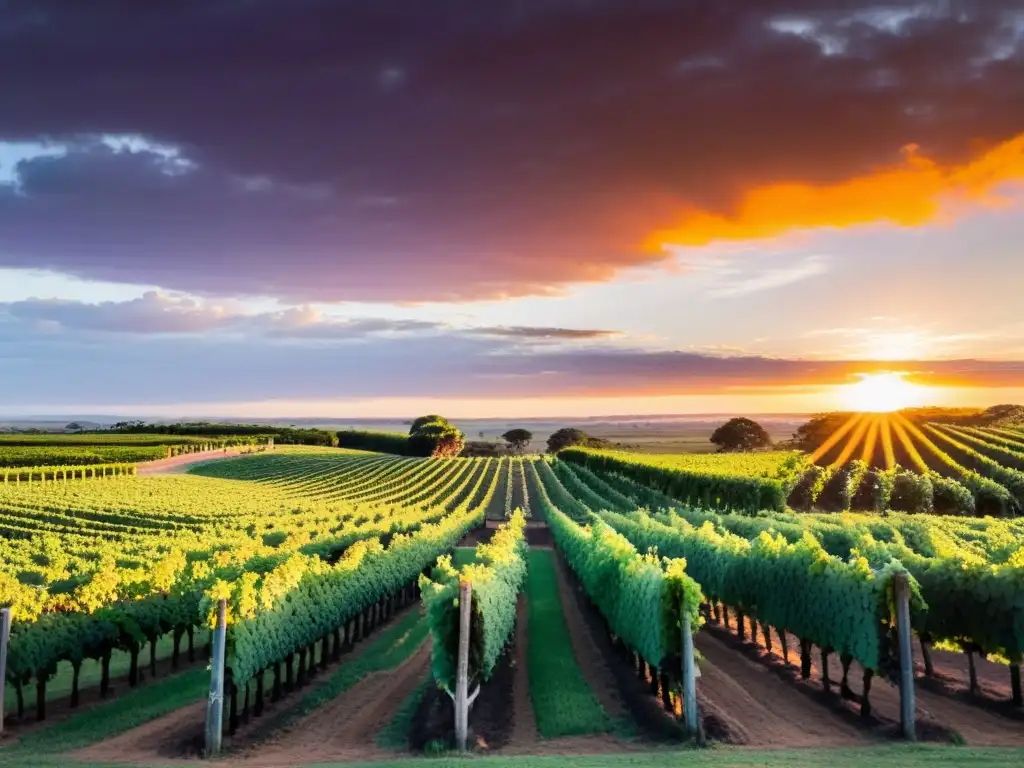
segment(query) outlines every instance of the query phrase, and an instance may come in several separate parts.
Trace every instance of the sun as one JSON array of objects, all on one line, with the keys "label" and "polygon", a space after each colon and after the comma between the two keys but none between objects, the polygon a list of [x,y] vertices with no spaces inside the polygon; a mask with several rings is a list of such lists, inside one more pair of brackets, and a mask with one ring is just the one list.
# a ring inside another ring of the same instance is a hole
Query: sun
[{"label": "sun", "polygon": [[907,381],[902,373],[894,372],[872,374],[861,374],[860,381],[850,385],[839,386],[839,396],[845,408],[852,411],[865,412],[891,412],[923,404],[925,388]]}]

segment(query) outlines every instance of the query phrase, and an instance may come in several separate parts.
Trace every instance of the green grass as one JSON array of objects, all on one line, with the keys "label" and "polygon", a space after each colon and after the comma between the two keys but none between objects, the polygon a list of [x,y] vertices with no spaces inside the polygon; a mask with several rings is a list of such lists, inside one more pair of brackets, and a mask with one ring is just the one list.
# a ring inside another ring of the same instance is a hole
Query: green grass
[{"label": "green grass", "polygon": [[452,562],[455,567],[460,568],[464,565],[469,564],[474,562],[476,557],[476,547],[459,546],[455,548]]},{"label": "green grass", "polygon": [[613,728],[613,722],[590,689],[584,678],[574,654],[564,617],[558,590],[553,551],[536,549],[529,552],[527,585],[529,628],[528,671],[530,690],[538,731],[542,738],[610,732]]},{"label": "green grass", "polygon": [[26,760],[42,755],[62,753],[82,748],[136,727],[203,698],[208,691],[209,673],[206,668],[200,667],[131,690],[106,703],[90,708],[67,719],[26,734],[14,746],[0,748],[0,765],[24,766],[33,765]]},{"label": "green grass", "polygon": [[[70,698],[73,672],[70,662],[60,662],[55,675],[47,682],[46,701],[53,701],[63,698]],[[85,660],[81,667],[79,683],[80,691],[99,685],[101,677],[101,665],[99,661]],[[111,656],[110,675],[112,680],[128,674],[130,665],[130,654],[124,651],[114,651]],[[173,636],[169,634],[157,640],[157,659],[162,660],[170,656],[173,649]],[[7,682],[5,689],[5,711],[9,714],[17,711],[14,687]],[[35,689],[33,683],[24,689],[26,715],[32,717],[35,704]],[[143,684],[150,685],[148,668],[149,658],[149,648],[147,644],[142,650],[139,657],[140,670],[147,681]],[[205,644],[206,634],[199,632],[196,636],[196,649]],[[182,640],[182,658],[187,659],[187,640]],[[197,659],[203,655],[199,650]],[[200,637],[204,638],[200,644]]]},{"label": "green grass", "polygon": [[[569,763],[575,768],[763,768],[851,768],[899,766],[903,768],[1015,768],[1024,763],[1024,750],[996,748],[973,748],[929,745],[901,745],[897,744],[862,748],[782,750],[759,750],[736,748],[679,751],[667,750],[610,755],[574,756]],[[461,768],[473,762],[483,768],[563,768],[567,763],[565,756],[494,756],[470,758],[454,756],[433,759],[405,758],[369,763],[318,763],[315,768]],[[63,768],[69,765],[87,765],[91,768],[125,768],[121,765],[88,764],[41,756],[37,759],[6,764],[20,768]],[[300,763],[294,768],[305,768]]]},{"label": "green grass", "polygon": [[386,749],[400,750],[408,748],[411,725],[422,698],[433,682],[432,676],[426,676],[413,692],[409,694],[399,707],[391,721],[380,731],[375,740],[377,746]]},{"label": "green grass", "polygon": [[326,682],[307,693],[294,706],[268,715],[253,734],[252,741],[264,740],[273,733],[290,726],[322,705],[338,696],[371,673],[393,669],[397,667],[414,653],[426,639],[429,633],[428,622],[417,607],[399,621],[369,641],[370,645],[356,658],[350,661],[343,661]]}]

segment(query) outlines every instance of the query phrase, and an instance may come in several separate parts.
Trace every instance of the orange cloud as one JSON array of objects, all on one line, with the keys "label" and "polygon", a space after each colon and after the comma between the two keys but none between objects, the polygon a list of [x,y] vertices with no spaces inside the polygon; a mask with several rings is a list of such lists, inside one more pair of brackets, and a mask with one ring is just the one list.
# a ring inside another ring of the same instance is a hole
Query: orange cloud
[{"label": "orange cloud", "polygon": [[697,246],[718,240],[746,240],[772,237],[794,229],[825,227],[844,227],[887,220],[902,226],[917,226],[936,220],[948,199],[996,206],[1003,201],[992,192],[1000,184],[1024,179],[1024,134],[1020,134],[965,164],[944,166],[920,154],[916,144],[903,147],[904,161],[898,167],[882,170],[835,184],[815,185],[797,181],[775,183],[745,192],[732,215],[722,215],[694,208],[684,211],[681,223],[671,228],[655,232],[645,241],[648,248],[661,249],[667,245]]}]

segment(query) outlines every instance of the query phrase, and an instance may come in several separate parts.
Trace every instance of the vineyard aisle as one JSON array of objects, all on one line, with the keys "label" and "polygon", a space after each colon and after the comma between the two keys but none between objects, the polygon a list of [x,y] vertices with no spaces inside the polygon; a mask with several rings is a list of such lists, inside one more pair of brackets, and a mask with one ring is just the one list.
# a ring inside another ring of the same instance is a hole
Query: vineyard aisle
[{"label": "vineyard aisle", "polygon": [[[524,508],[531,516],[527,534],[530,541],[529,566],[526,589],[517,607],[517,626],[515,646],[515,674],[513,694],[513,728],[511,738],[500,754],[536,754],[572,756],[623,751],[627,745],[609,735],[613,722],[599,700],[600,690],[585,672],[593,659],[576,655],[563,595],[558,584],[556,556],[550,545],[550,534],[545,523],[538,519],[539,510],[533,501],[537,496],[520,461],[515,461],[511,475],[512,508]],[[585,627],[576,626],[576,633],[586,633]],[[616,707],[614,711],[621,715],[621,707]]]},{"label": "vineyard aisle", "polygon": [[429,671],[431,655],[431,644],[429,636],[412,654],[395,669],[376,671],[363,678],[343,693],[322,706],[274,742],[254,750],[238,761],[258,765],[292,765],[305,762],[336,761],[359,761],[379,758],[389,753],[376,746],[376,736],[393,718],[397,709],[420,684]]},{"label": "vineyard aisle", "polygon": [[755,662],[727,646],[708,632],[702,631],[696,636],[696,646],[703,659],[700,664],[701,672],[698,688],[702,701],[714,716],[724,721],[725,728],[738,741],[749,746],[780,747],[804,747],[849,746],[872,742],[871,734],[858,728],[777,676],[774,671]]},{"label": "vineyard aisle", "polygon": [[[839,703],[838,680],[833,680],[832,693],[828,703],[820,698],[821,674],[819,649],[815,648],[812,655],[811,675],[807,683],[798,679],[794,656],[787,666],[777,645],[769,652],[760,641],[753,643],[748,639],[742,649],[738,648],[734,633],[712,626],[698,634],[697,647],[706,656],[699,693],[710,701],[715,710],[727,707],[725,718],[729,726],[749,737],[740,739],[743,743],[771,745],[785,729],[770,723],[780,712],[775,703],[766,714],[744,711],[744,698],[719,701],[727,688],[710,682],[727,670],[743,692],[764,709],[758,681],[768,681],[769,686],[784,685],[808,705],[830,717],[829,722],[834,723],[845,714],[832,708]],[[933,689],[938,687],[919,677],[916,690],[919,736],[931,740],[961,739],[971,746],[1024,747],[1024,721],[991,711],[980,705]],[[895,685],[880,677],[876,679],[871,691],[872,715],[877,721],[870,731],[860,731],[861,735],[885,737],[887,731],[895,732],[899,718],[899,692]],[[850,687],[855,694],[862,694],[862,668],[854,661],[850,668]],[[852,708],[845,713],[850,719],[840,722],[839,727],[858,728]],[[750,734],[751,725],[770,725],[760,739],[754,734]],[[777,742],[784,746],[800,746],[802,739]],[[790,648],[799,648],[799,639],[788,634]],[[936,651],[936,659],[946,661],[951,655]]]},{"label": "vineyard aisle", "polygon": [[616,679],[609,669],[588,627],[580,603],[583,598],[582,593],[577,591],[570,582],[565,563],[557,556],[555,571],[559,597],[562,607],[569,638],[577,661],[589,687],[610,717],[619,721],[627,717],[627,711],[617,692]]},{"label": "vineyard aisle", "polygon": [[[529,650],[529,610],[527,604],[529,592],[519,598],[517,606],[515,645],[515,669],[512,712],[513,728],[508,746],[509,750],[528,749],[534,745],[538,738],[537,725],[530,697],[528,660]],[[532,566],[533,552],[530,557]]]},{"label": "vineyard aisle", "polygon": [[488,521],[492,520],[501,521],[506,518],[507,507],[509,499],[509,476],[510,460],[502,457],[499,461],[497,472],[497,488],[485,512],[485,516]]},{"label": "vineyard aisle", "polygon": [[[326,757],[341,759],[368,759],[388,754],[374,745],[374,736],[393,718],[395,710],[423,678],[429,666],[430,646],[425,619],[416,603],[396,614],[384,627],[343,657],[341,663],[319,673],[307,687],[299,689],[271,707],[264,716],[240,727],[237,734],[224,742],[228,756],[218,764],[243,764],[255,766],[293,765],[296,761],[316,761]],[[177,758],[193,762],[201,748],[205,701],[200,701],[74,753],[74,758],[93,763],[150,764]]]}]

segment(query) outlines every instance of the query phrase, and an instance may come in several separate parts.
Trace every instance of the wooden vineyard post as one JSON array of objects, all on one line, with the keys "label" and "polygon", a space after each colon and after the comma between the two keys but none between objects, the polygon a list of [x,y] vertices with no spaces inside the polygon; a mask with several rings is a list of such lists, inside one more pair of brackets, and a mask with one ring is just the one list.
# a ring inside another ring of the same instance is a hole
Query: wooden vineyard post
[{"label": "wooden vineyard post", "polygon": [[470,582],[462,581],[459,586],[459,636],[456,677],[455,710],[455,722],[456,746],[461,751],[465,751],[467,746],[468,725],[469,693],[468,688],[470,627],[471,621],[471,598],[472,588]]},{"label": "wooden vineyard post", "polygon": [[690,618],[684,607],[682,623],[682,639],[684,714],[685,725],[687,732],[691,735],[698,735],[699,729],[696,694],[696,684],[694,650]]},{"label": "wooden vineyard post", "polygon": [[894,584],[897,613],[897,625],[899,645],[901,722],[904,737],[911,741],[916,741],[916,710],[914,674],[912,652],[912,631],[910,623],[910,590],[908,581],[905,575],[897,574],[894,579]]},{"label": "wooden vineyard post", "polygon": [[6,672],[7,649],[10,632],[11,620],[11,609],[7,607],[0,609],[0,736],[2,736],[4,729],[4,722],[5,702],[4,697]]},{"label": "wooden vineyard post", "polygon": [[205,757],[217,757],[221,749],[223,721],[224,676],[226,629],[226,600],[222,599],[218,601],[217,621],[213,636],[213,646],[210,689],[206,715],[205,732]]}]

